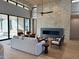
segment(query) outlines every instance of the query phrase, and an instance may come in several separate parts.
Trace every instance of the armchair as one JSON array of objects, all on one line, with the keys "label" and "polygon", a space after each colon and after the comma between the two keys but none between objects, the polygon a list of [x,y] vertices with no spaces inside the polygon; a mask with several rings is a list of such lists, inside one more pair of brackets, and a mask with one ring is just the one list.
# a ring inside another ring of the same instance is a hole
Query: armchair
[{"label": "armchair", "polygon": [[62,45],[64,41],[64,34],[63,36],[59,38],[55,38],[54,40],[51,40],[51,46],[54,45],[58,46],[60,48]]}]

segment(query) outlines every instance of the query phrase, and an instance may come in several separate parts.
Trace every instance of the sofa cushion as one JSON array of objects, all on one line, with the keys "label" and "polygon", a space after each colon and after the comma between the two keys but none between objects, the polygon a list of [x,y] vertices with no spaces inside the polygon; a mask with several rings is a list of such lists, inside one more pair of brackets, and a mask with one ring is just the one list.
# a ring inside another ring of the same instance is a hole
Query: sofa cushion
[{"label": "sofa cushion", "polygon": [[52,41],[52,43],[56,44],[60,44],[59,43],[58,41]]}]

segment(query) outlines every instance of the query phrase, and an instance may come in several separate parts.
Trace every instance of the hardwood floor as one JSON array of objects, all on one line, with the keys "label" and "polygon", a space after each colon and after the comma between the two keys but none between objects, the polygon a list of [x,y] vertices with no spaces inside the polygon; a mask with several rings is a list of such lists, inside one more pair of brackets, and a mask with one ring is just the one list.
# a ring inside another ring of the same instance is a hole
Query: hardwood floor
[{"label": "hardwood floor", "polygon": [[0,59],[4,59],[4,49],[2,45],[0,43]]},{"label": "hardwood floor", "polygon": [[49,47],[49,52],[48,50],[49,53],[48,54],[44,54],[44,53],[39,56],[35,56],[21,51],[14,49],[11,48],[10,44],[10,40],[6,40],[8,41],[0,42],[3,46],[4,48],[4,59],[79,59],[79,41],[77,40],[78,41],[74,40],[66,40],[64,45],[62,49],[57,49],[59,48],[55,46],[51,47],[53,48]]}]

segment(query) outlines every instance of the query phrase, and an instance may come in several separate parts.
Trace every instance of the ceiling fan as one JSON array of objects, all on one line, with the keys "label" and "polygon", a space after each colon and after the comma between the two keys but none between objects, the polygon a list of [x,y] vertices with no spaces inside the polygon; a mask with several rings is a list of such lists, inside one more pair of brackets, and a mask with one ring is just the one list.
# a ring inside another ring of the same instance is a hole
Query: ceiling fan
[{"label": "ceiling fan", "polygon": [[[45,14],[53,13],[53,11],[48,11],[44,12],[43,9],[44,8],[43,5],[43,0],[42,1],[42,11],[41,13],[42,17],[44,13]],[[49,4],[51,3],[49,2],[48,2]]]}]

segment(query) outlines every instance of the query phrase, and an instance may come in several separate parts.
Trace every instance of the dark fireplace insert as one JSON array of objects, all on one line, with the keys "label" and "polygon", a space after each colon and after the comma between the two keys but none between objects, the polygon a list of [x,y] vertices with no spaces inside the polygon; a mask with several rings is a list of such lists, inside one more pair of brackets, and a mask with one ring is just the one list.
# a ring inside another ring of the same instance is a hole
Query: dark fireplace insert
[{"label": "dark fireplace insert", "polygon": [[41,34],[40,32],[41,36],[46,37],[61,37],[64,33],[64,28],[41,28]]}]

